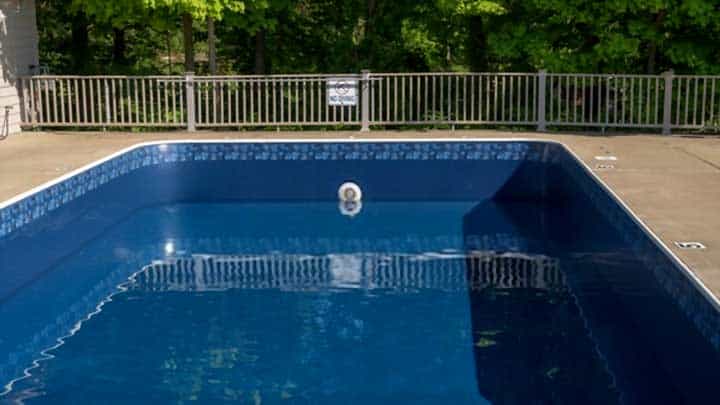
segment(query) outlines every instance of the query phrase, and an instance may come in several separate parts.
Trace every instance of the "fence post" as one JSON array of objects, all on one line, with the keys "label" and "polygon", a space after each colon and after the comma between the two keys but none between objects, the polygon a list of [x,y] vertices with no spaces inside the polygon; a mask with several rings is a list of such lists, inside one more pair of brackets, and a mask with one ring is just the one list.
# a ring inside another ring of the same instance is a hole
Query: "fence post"
[{"label": "fence post", "polygon": [[546,81],[547,71],[544,69],[539,71],[538,80],[537,110],[537,123],[538,121],[537,130],[539,132],[544,132],[547,130],[546,117]]},{"label": "fence post", "polygon": [[186,130],[192,132],[196,130],[195,106],[194,77],[194,72],[190,71],[185,73],[186,97],[186,117],[187,125]]},{"label": "fence post", "polygon": [[361,85],[361,132],[366,132],[370,131],[370,70],[362,70]]},{"label": "fence post", "polygon": [[20,111],[21,125],[26,124],[28,120],[27,117],[27,112],[28,110],[26,106],[27,99],[25,88],[25,79],[21,76],[19,76],[15,84],[18,95]]},{"label": "fence post", "polygon": [[36,108],[35,103],[35,90],[34,77],[30,76],[27,80],[28,82],[28,90],[29,94],[28,99],[25,104],[26,108],[26,116],[30,124],[34,126],[36,123],[36,116],[35,112]]},{"label": "fence post", "polygon": [[[111,114],[110,93],[108,81],[106,78],[103,80],[104,88],[105,113],[105,123],[108,124],[111,122]],[[103,131],[105,131],[105,127],[103,127]]]},{"label": "fence post", "polygon": [[663,113],[662,134],[667,135],[671,134],[672,99],[673,83],[673,77],[674,73],[672,69],[663,73],[664,80],[665,84],[664,92]]}]

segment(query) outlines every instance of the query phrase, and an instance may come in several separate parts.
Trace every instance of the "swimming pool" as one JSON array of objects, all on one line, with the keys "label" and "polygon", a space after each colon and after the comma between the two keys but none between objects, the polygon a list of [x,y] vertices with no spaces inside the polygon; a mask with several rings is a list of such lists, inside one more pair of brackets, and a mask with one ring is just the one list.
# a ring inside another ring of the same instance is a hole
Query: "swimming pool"
[{"label": "swimming pool", "polygon": [[[0,371],[3,400],[32,403],[233,401],[257,403],[401,403],[706,403],[720,375],[720,320],[715,300],[568,150],[558,143],[517,140],[461,141],[160,142],[138,145],[13,200],[0,208]],[[337,187],[348,180],[360,184],[364,195],[360,211],[351,216],[337,201]]]}]

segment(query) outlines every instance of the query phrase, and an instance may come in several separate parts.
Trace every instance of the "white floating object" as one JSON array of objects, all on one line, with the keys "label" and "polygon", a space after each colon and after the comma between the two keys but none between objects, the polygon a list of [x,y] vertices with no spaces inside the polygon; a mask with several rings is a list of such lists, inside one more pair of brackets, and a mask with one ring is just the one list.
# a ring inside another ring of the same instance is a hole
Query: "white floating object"
[{"label": "white floating object", "polygon": [[362,197],[362,191],[359,186],[355,183],[351,182],[346,182],[341,185],[338,190],[338,197],[341,202],[357,202],[361,201]]}]

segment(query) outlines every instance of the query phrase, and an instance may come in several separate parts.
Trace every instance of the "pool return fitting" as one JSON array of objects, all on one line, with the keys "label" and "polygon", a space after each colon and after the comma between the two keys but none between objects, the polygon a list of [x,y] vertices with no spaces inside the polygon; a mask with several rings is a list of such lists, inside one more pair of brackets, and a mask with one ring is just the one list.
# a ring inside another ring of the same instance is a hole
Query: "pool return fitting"
[{"label": "pool return fitting", "polygon": [[346,216],[353,217],[359,214],[362,209],[362,190],[355,182],[345,182],[338,188],[339,209],[341,214]]}]

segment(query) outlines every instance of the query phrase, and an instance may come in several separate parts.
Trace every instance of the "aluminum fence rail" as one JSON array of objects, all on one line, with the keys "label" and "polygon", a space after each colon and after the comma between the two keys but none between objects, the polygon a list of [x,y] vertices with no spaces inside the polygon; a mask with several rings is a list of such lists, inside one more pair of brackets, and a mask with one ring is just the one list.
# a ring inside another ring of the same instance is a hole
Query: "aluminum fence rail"
[{"label": "aluminum fence rail", "polygon": [[367,131],[372,126],[413,125],[494,125],[535,126],[542,131],[550,127],[577,127],[658,129],[667,134],[674,129],[719,131],[720,127],[720,76],[698,76],[676,75],[670,72],[659,75],[558,74],[542,71],[535,73],[372,73],[364,71],[358,74],[277,75],[261,76],[62,76],[34,76],[19,78],[18,86],[21,96],[23,125],[33,127],[177,127],[192,130],[199,128],[340,126],[358,126]]},{"label": "aluminum fence rail", "polygon": [[663,128],[665,82],[662,76],[630,75],[555,74],[547,74],[547,91],[546,111],[547,125],[564,126],[613,127],[628,128]]},{"label": "aluminum fence rail", "polygon": [[24,124],[50,127],[108,127],[113,126],[136,127],[185,127],[188,121],[186,105],[185,88],[179,77],[167,76],[34,76],[21,79],[21,97],[23,109],[22,114]]},{"label": "aluminum fence rail", "polygon": [[381,73],[372,75],[369,85],[370,105],[370,125],[437,124],[498,124],[537,125],[538,74],[512,73],[416,73],[409,74]]},{"label": "aluminum fence rail", "polygon": [[[275,76],[237,76],[193,77],[194,100],[188,101],[188,105],[195,105],[195,125],[202,127],[278,126],[307,125],[360,125],[360,110],[357,105],[329,105],[328,100],[328,78],[323,75],[277,75]],[[337,75],[332,78],[338,82],[356,83],[357,78],[351,75]]]}]

